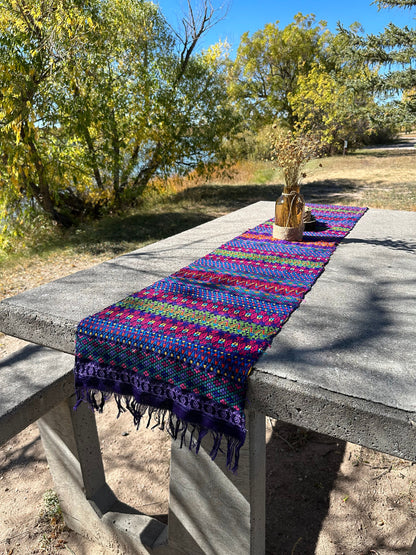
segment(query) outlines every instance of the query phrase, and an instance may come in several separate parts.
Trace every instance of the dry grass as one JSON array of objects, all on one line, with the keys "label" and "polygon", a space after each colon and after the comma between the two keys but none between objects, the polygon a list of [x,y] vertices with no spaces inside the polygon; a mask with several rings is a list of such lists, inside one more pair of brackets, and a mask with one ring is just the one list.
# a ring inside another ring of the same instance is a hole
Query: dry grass
[{"label": "dry grass", "polygon": [[306,197],[310,193],[313,201],[319,202],[320,195],[335,203],[356,203],[375,208],[379,208],[416,211],[416,152],[408,151],[374,151],[372,152],[364,152],[351,155],[328,158],[322,161],[323,168],[317,168],[307,179],[303,188]]},{"label": "dry grass", "polygon": [[[196,179],[181,182],[176,180],[167,187],[168,195],[155,195],[154,200],[133,213],[110,217],[64,234],[58,234],[56,228],[50,236],[39,242],[39,236],[27,239],[25,248],[17,246],[15,255],[2,260],[3,272],[9,271],[13,265],[17,272],[19,281],[32,275],[31,266],[36,265],[36,275],[39,267],[49,260],[58,266],[73,255],[75,265],[91,257],[95,263],[106,257],[131,250],[139,245],[155,241],[259,200],[274,200],[279,196],[282,186],[281,173],[268,162],[245,161],[237,164],[207,181]],[[320,203],[355,204],[387,209],[416,210],[416,151],[372,151],[332,157],[311,162],[306,170],[307,176],[302,185],[302,192],[307,201]],[[0,272],[0,292],[5,294],[3,280]]]},{"label": "dry grass", "polygon": [[[362,151],[344,156],[335,156],[310,162],[306,169],[307,176],[302,183],[302,192],[308,202],[331,202],[337,204],[352,204],[356,203],[370,207],[403,210],[416,210],[416,151],[406,150],[401,151],[381,150]],[[283,185],[282,177],[278,169],[274,168],[270,162],[240,162],[231,167],[228,173],[211,179],[209,185],[232,185],[236,186],[263,185]],[[270,195],[265,190],[265,196],[268,200]]]},{"label": "dry grass", "polygon": [[[245,161],[238,164],[207,181],[196,179],[169,184],[166,195],[155,195],[153,201],[128,214],[110,217],[65,233],[59,234],[56,229],[46,240],[40,242],[36,236],[28,239],[24,248],[17,248],[15,253],[1,260],[0,275],[0,299],[39,285],[52,279],[84,268],[151,242],[156,241],[260,200],[277,200],[282,188],[282,180],[279,171],[268,162]],[[302,186],[302,192],[307,202],[356,205],[399,210],[416,210],[416,148],[415,151],[371,151],[333,157],[311,162],[306,170],[307,175]]]}]

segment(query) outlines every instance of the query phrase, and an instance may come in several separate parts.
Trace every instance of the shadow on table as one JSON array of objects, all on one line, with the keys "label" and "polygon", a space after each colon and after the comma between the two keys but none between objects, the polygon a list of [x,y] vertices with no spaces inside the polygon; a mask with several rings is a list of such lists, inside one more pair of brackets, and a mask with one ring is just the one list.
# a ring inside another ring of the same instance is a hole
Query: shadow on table
[{"label": "shadow on table", "polygon": [[[326,313],[311,302],[294,314],[293,326],[304,332],[304,343],[295,346],[285,342],[284,329],[280,339],[281,348],[269,352],[269,366],[263,365],[262,370],[266,372],[272,367],[291,365],[295,360],[297,368],[308,368],[308,377],[312,382],[317,375],[320,384],[325,383],[324,367],[335,368],[338,355],[351,362],[346,382],[342,386],[353,396],[367,398],[371,394],[377,399],[390,399],[392,406],[402,406],[411,402],[409,392],[413,391],[414,381],[411,366],[403,373],[401,365],[412,359],[403,357],[414,341],[412,310],[407,302],[414,287],[414,265],[411,257],[414,247],[411,241],[379,241],[370,239],[369,243],[395,250],[384,266],[376,265],[367,272],[367,282],[363,281],[364,270],[347,259],[342,267],[344,276],[354,275],[358,281],[348,285],[348,279],[339,279],[340,286],[332,297],[328,287]],[[273,431],[267,447],[267,533],[267,555],[314,554],[317,541],[329,508],[329,496],[334,487],[346,447],[343,441],[278,422]],[[361,287],[353,302],[336,305],[341,292],[348,299],[351,287]],[[317,335],[326,338],[322,343],[308,342],[307,329],[313,329]],[[400,279],[387,273],[394,264],[400,264]],[[377,357],[382,363],[369,364],[364,355]],[[397,314],[393,309],[400,306],[408,308]]]},{"label": "shadow on table", "polygon": [[412,253],[416,253],[416,242],[412,240],[407,240],[393,239],[388,237],[382,240],[373,238],[368,239],[351,238],[347,237],[342,240],[342,244],[370,244],[375,246],[379,246],[386,247],[393,250],[398,251],[402,251]]},{"label": "shadow on table", "polygon": [[317,541],[329,509],[329,497],[334,485],[345,450],[345,442],[288,424],[273,421],[273,430],[267,445],[266,480],[266,555],[314,554]]}]

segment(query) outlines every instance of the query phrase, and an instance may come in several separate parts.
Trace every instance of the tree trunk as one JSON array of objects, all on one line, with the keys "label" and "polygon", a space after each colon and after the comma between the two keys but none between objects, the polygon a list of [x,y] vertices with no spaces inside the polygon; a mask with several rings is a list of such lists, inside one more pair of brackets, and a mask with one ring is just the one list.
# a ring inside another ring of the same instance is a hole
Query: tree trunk
[{"label": "tree trunk", "polygon": [[162,147],[161,143],[157,143],[151,159],[147,165],[142,168],[136,176],[133,183],[133,189],[141,192],[145,187],[150,180],[155,174],[157,170],[160,166],[161,158],[161,153]]},{"label": "tree trunk", "polygon": [[94,177],[98,188],[102,191],[104,189],[102,180],[101,175],[97,161],[93,142],[87,126],[83,121],[82,126],[82,131],[85,140],[91,157],[93,168]]},{"label": "tree trunk", "polygon": [[114,110],[112,110],[111,113],[112,139],[113,155],[113,186],[116,202],[118,202],[122,191],[120,180],[120,142],[118,134],[117,125],[115,117]]},{"label": "tree trunk", "polygon": [[38,185],[32,180],[28,180],[27,184],[31,190],[35,198],[43,210],[51,216],[56,222],[64,227],[70,227],[74,222],[70,216],[59,211],[50,192],[45,167],[38,151],[37,146],[30,132],[27,122],[22,122],[21,138],[29,148],[30,155],[35,166],[38,179]]}]

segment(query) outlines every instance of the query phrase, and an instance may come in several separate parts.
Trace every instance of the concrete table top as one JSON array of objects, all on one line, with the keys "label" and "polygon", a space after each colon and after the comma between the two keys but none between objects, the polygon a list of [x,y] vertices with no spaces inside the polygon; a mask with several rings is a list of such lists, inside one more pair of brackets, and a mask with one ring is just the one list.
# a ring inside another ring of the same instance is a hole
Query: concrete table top
[{"label": "concrete table top", "polygon": [[[274,340],[272,347],[261,357],[249,380],[248,404],[253,408],[276,418],[412,460],[416,460],[416,258],[416,212],[370,209],[338,247],[317,282]],[[0,302],[0,331],[36,343],[73,354],[76,326],[81,319],[164,277],[194,261],[244,231],[273,216],[273,202],[260,202],[146,247]]]}]

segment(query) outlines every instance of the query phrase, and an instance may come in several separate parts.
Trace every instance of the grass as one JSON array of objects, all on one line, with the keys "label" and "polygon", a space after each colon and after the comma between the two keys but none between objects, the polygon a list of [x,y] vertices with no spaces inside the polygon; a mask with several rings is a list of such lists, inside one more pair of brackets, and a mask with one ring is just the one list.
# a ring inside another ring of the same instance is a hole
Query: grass
[{"label": "grass", "polygon": [[[280,194],[283,185],[279,172],[270,163],[246,161],[238,164],[225,174],[219,175],[207,182],[197,180],[172,187],[166,195],[150,196],[141,207],[121,215],[108,216],[97,222],[87,223],[69,231],[61,231],[54,228],[26,238],[24,243],[16,244],[14,250],[1,258],[0,281],[0,295],[13,294],[20,289],[19,280],[28,279],[28,273],[48,263],[58,268],[72,258],[77,270],[80,265],[99,262],[169,236],[260,200],[274,201]],[[378,151],[361,151],[345,156],[336,156],[312,162],[306,170],[307,175],[302,185],[302,192],[307,202],[358,205],[399,210],[416,210],[416,194],[415,173],[416,151]],[[30,287],[39,284],[32,281]]]},{"label": "grass", "polygon": [[43,505],[39,514],[38,529],[40,533],[39,548],[40,552],[51,554],[58,553],[56,552],[65,547],[65,543],[60,536],[65,527],[65,525],[62,512],[57,495],[53,490],[47,490],[43,496]]},{"label": "grass", "polygon": [[306,198],[310,194],[311,202],[318,202],[320,196],[326,197],[330,202],[339,203],[356,203],[375,208],[384,208],[400,210],[416,210],[416,194],[415,173],[416,152],[410,151],[360,151],[352,155],[324,159],[322,171],[316,171],[303,189]]}]

